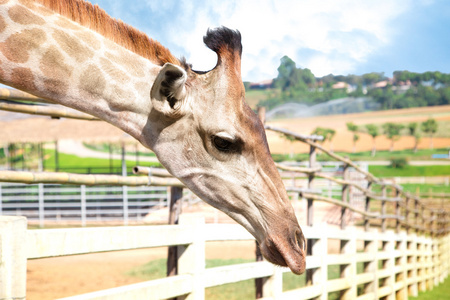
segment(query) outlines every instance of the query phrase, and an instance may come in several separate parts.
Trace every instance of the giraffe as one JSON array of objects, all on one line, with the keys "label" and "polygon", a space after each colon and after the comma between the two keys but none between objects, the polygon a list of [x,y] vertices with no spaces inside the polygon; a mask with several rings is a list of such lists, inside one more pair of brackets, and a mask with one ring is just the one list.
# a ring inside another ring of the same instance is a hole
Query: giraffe
[{"label": "giraffe", "polygon": [[0,0],[0,82],[35,95],[95,116],[118,127],[155,152],[162,165],[204,201],[224,212],[248,230],[259,243],[263,256],[272,263],[289,267],[296,275],[305,271],[305,239],[279,174],[270,155],[263,124],[245,102],[245,91],[241,77],[241,37],[240,32],[223,27],[208,30],[204,38],[205,45],[218,54],[217,66],[206,72],[194,71],[185,60],[176,58],[158,42],[119,20],[112,18],[96,5],[79,0]]}]

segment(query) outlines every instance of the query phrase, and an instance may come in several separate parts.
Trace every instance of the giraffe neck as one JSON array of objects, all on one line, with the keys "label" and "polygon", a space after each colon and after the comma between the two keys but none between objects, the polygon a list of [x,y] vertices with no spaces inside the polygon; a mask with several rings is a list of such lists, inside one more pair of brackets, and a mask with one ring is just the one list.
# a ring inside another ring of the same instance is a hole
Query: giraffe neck
[{"label": "giraffe neck", "polygon": [[151,112],[150,91],[153,83],[161,67],[113,42],[105,37],[70,20],[33,1],[21,0],[9,0],[0,5],[0,82],[61,104],[96,116],[120,128],[134,137],[139,138]]}]

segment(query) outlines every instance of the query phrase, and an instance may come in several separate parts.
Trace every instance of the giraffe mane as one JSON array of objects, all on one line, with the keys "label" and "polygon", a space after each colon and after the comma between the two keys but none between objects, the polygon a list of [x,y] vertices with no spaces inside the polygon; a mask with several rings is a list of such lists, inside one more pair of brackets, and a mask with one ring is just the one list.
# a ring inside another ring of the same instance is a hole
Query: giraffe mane
[{"label": "giraffe mane", "polygon": [[170,63],[188,68],[184,59],[180,60],[173,56],[169,50],[157,41],[150,38],[144,33],[118,19],[111,17],[101,8],[97,5],[93,5],[83,0],[35,0],[53,11],[72,20],[73,21],[98,33],[133,52],[157,64],[162,65],[166,63]]}]

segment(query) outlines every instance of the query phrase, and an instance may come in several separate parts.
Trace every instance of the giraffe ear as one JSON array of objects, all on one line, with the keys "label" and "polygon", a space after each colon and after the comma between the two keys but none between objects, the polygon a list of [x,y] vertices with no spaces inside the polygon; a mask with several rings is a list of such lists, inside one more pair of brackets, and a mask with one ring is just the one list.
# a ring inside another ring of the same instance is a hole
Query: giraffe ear
[{"label": "giraffe ear", "polygon": [[185,70],[180,67],[170,63],[166,63],[161,69],[151,89],[151,97],[153,108],[165,115],[176,117],[184,114],[183,110],[185,99],[187,95],[186,86],[187,74]]}]

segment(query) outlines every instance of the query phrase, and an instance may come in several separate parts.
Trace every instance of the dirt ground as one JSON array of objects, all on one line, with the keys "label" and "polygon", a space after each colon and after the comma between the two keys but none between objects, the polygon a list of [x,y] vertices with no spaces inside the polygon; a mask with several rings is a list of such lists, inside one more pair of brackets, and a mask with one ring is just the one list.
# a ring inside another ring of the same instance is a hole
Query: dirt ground
[{"label": "dirt ground", "polygon": [[[382,124],[388,122],[401,123],[406,124],[410,122],[422,122],[431,117],[439,121],[446,121],[450,122],[450,105],[445,106],[427,107],[396,110],[370,112],[364,113],[313,117],[309,118],[277,120],[267,122],[268,125],[279,127],[291,130],[298,133],[308,135],[318,126],[335,129],[336,133],[331,144],[327,142],[323,145],[328,149],[333,148],[334,151],[345,151],[350,152],[353,148],[353,134],[346,129],[346,122],[353,122],[359,126],[367,124]],[[292,143],[281,136],[277,133],[268,131],[267,134],[269,145],[272,153],[303,153],[309,151],[309,146],[300,142],[296,142]],[[356,151],[368,151],[372,149],[373,144],[372,137],[367,134],[359,133],[360,138],[356,144]],[[403,136],[398,140],[394,142],[394,150],[411,149],[414,145],[414,138],[407,136]],[[447,131],[447,137],[433,138],[434,148],[444,148],[450,146],[450,137]],[[376,139],[377,150],[388,150],[390,146],[391,141],[384,136],[378,136]],[[423,136],[419,144],[419,149],[429,149],[430,141],[428,137]],[[447,129],[441,128],[442,132]]]}]

